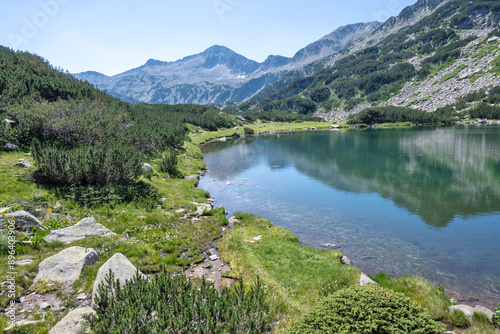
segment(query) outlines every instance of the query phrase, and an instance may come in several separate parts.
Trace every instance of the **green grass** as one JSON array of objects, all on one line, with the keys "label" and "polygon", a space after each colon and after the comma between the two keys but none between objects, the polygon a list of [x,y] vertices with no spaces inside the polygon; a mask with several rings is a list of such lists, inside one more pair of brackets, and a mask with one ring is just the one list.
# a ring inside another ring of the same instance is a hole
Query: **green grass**
[{"label": "green grass", "polygon": [[482,47],[474,56],[475,60],[479,60],[488,55],[493,55],[497,53],[500,49],[500,42],[495,42],[497,43],[488,44]]},{"label": "green grass", "polygon": [[420,103],[421,102],[423,102],[429,100],[431,97],[432,96],[428,96],[426,97],[422,97],[424,98],[414,100],[410,102],[406,105],[404,106],[407,107]]},{"label": "green grass", "polygon": [[440,79],[439,84],[441,84],[455,77],[459,72],[468,67],[468,66],[464,64],[460,64],[456,69],[451,72],[446,74]]},{"label": "green grass", "polygon": [[[324,122],[312,122],[290,123],[286,123],[274,122],[264,123],[259,120],[251,124],[246,124],[243,126],[254,130],[255,133],[261,132],[278,131],[285,131],[291,129],[302,129],[306,128],[308,129],[314,127],[320,129],[328,129],[330,123]],[[239,126],[239,130],[230,129],[214,131],[192,130],[190,137],[193,144],[200,144],[218,138],[231,136],[235,132],[236,132],[243,136],[244,132],[243,127]]]},{"label": "green grass", "polygon": [[[290,232],[280,227],[274,226],[268,221],[253,215],[237,213],[236,217],[242,221],[233,229],[228,229],[227,233],[218,245],[221,257],[230,264],[233,277],[244,277],[246,281],[253,281],[257,275],[261,278],[271,299],[271,306],[278,312],[280,322],[278,332],[285,327],[295,318],[313,306],[320,300],[326,296],[347,286],[354,284],[359,278],[360,272],[356,268],[340,264],[339,259],[340,253],[333,250],[322,250],[300,246],[299,239]],[[260,240],[254,240],[257,236],[261,236]]]}]

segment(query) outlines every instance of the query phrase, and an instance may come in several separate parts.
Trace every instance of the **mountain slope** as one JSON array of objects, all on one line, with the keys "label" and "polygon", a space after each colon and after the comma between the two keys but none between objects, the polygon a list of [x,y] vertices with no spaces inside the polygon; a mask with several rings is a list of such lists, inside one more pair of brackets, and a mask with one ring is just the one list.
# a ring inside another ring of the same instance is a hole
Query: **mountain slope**
[{"label": "mountain slope", "polygon": [[409,106],[430,111],[452,104],[471,92],[483,88],[493,87],[500,84],[499,71],[499,58],[498,26],[500,19],[500,4],[496,1],[455,1],[421,0],[414,5],[405,8],[398,17],[390,18],[371,35],[349,46],[339,54],[324,58],[308,66],[318,68],[327,67],[310,76],[305,75],[293,77],[285,84],[281,84],[285,77],[266,89],[266,95],[242,105],[241,109],[245,112],[277,109],[302,113],[314,113],[329,120],[345,119],[348,113],[354,113],[371,106]]},{"label": "mountain slope", "polygon": [[366,36],[373,32],[381,23],[375,22],[349,25],[341,28],[300,50],[292,59],[286,57],[271,55],[264,62],[260,63],[248,59],[223,46],[213,46],[203,52],[172,62],[167,62],[151,59],[139,67],[111,77],[93,71],[74,74],[77,78],[88,81],[100,88],[106,90],[112,95],[130,102],[171,103],[199,103],[203,104],[222,103],[230,101],[241,102],[250,98],[258,92],[275,82],[291,71],[303,68],[319,59],[336,53],[352,41]]}]

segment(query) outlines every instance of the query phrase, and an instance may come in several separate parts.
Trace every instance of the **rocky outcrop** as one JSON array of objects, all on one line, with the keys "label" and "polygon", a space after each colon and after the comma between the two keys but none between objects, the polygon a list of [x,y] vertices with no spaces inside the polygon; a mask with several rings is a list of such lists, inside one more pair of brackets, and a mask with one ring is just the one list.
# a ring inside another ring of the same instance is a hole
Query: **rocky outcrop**
[{"label": "rocky outcrop", "polygon": [[25,231],[29,231],[35,228],[38,229],[45,229],[41,222],[34,216],[28,212],[23,210],[20,210],[6,215],[6,218],[0,217],[0,229],[6,228],[7,219],[14,220],[15,228],[16,230]]},{"label": "rocky outcrop", "polygon": [[98,261],[99,257],[97,253],[93,248],[75,247],[70,247],[42,261],[39,265],[38,273],[34,280],[34,284],[40,281],[56,282],[60,283],[67,282],[75,282],[79,277],[83,268]]},{"label": "rocky outcrop", "polygon": [[[106,278],[110,271],[113,272],[115,280],[119,280],[122,287],[127,281],[132,279],[137,273],[137,269],[124,255],[120,253],[116,253],[105,263],[99,269],[94,282],[92,296],[94,303],[98,288],[100,284],[104,284]],[[143,274],[139,272],[140,275],[146,279],[148,278]]]},{"label": "rocky outcrop", "polygon": [[464,313],[464,314],[467,318],[472,319],[474,313],[482,313],[486,315],[489,319],[492,319],[494,312],[491,310],[485,307],[478,305],[477,304],[474,308],[468,305],[463,304],[459,304],[457,305],[453,305],[448,308],[448,312],[453,312],[454,310],[458,310]]},{"label": "rocky outcrop", "polygon": [[85,307],[83,308],[78,308],[71,311],[52,328],[49,332],[49,334],[80,334],[86,330],[85,320],[83,319],[83,315],[88,314],[95,314],[95,311],[90,307]]},{"label": "rocky outcrop", "polygon": [[52,232],[43,239],[47,242],[59,241],[67,244],[73,242],[73,241],[83,239],[88,237],[97,236],[105,237],[107,236],[116,235],[114,233],[99,223],[92,217],[88,217],[83,219],[76,224],[70,227],[65,228],[51,231]]}]

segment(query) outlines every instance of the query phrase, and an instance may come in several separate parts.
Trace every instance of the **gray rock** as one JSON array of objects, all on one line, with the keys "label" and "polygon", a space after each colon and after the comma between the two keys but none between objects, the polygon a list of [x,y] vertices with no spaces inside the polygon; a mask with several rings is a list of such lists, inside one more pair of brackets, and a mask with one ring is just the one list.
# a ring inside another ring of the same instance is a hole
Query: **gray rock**
[{"label": "gray rock", "polygon": [[11,143],[8,143],[4,146],[4,150],[8,151],[12,151],[17,150],[20,148],[16,145]]},{"label": "gray rock", "polygon": [[226,142],[226,137],[223,137],[219,139],[219,141],[224,142]]},{"label": "gray rock", "polygon": [[474,309],[470,306],[462,304],[458,304],[460,305],[453,305],[448,308],[449,313],[450,312],[453,312],[454,310],[458,310],[462,311],[467,318],[472,318],[473,316]]},{"label": "gray rock", "polygon": [[340,259],[340,263],[351,266],[352,264],[351,265],[351,260],[346,256],[345,255]]},{"label": "gray rock", "polygon": [[361,273],[360,280],[359,279],[359,284],[363,286],[372,285],[378,285],[378,283],[377,283],[370,278],[364,273]]},{"label": "gray rock", "polygon": [[[39,229],[46,229],[38,219],[28,212],[24,211],[25,210],[20,210],[6,215],[7,219],[14,219],[15,223],[15,230],[28,231],[34,228]],[[6,218],[0,218],[0,229],[6,228]]]},{"label": "gray rock", "polygon": [[53,327],[49,332],[49,334],[74,334],[81,333],[86,330],[85,320],[83,318],[83,314],[95,314],[95,311],[90,307],[83,308],[79,308],[75,309],[70,312]]},{"label": "gray rock", "polygon": [[93,264],[98,261],[99,257],[97,253],[93,248],[75,247],[70,247],[40,262],[38,273],[34,280],[34,284],[41,280],[46,281],[62,283],[65,282],[73,282],[77,280],[85,266]]},{"label": "gray rock", "polygon": [[232,135],[233,138],[238,138],[242,136],[236,132],[235,131]]},{"label": "gray rock", "polygon": [[230,225],[235,225],[233,224],[238,223],[241,222],[237,219],[235,218],[237,217],[232,216],[233,217],[230,217],[228,221]]},{"label": "gray rock", "polygon": [[198,177],[198,175],[189,175],[191,176],[186,176],[185,179],[197,179]]},{"label": "gray rock", "polygon": [[50,231],[52,232],[43,239],[47,242],[60,241],[66,244],[70,243],[74,241],[94,236],[100,236],[102,237],[114,235],[116,234],[97,222],[93,217],[89,217],[81,220],[76,224],[72,226],[66,228]]},{"label": "gray rock", "polygon": [[216,255],[210,255],[209,257],[210,261],[216,261],[218,258],[218,256]]},{"label": "gray rock", "polygon": [[153,172],[153,169],[151,165],[147,163],[144,163],[142,166],[142,170],[145,172]]},{"label": "gray rock", "polygon": [[35,325],[43,321],[39,320],[35,321],[29,320],[21,320],[13,323],[3,330],[4,333],[7,333],[12,331],[13,329],[18,328],[24,326]]},{"label": "gray rock", "polygon": [[27,168],[32,167],[32,165],[30,161],[26,160],[25,161],[24,159],[19,162],[13,165],[15,167]]},{"label": "gray rock", "polygon": [[478,305],[476,305],[473,309],[473,311],[479,313],[483,313],[487,315],[489,319],[492,319],[494,314],[495,313],[491,310],[485,307]]},{"label": "gray rock", "polygon": [[16,261],[16,265],[21,266],[29,265],[29,264],[33,263],[34,260],[32,259],[26,259],[22,260]]},{"label": "gray rock", "polygon": [[236,117],[241,121],[246,121],[246,120],[243,116],[239,115]]},{"label": "gray rock", "polygon": [[40,304],[39,307],[41,309],[46,309],[50,307],[50,304],[46,303],[48,302],[44,302]]},{"label": "gray rock", "polygon": [[87,295],[84,293],[82,293],[76,296],[77,301],[78,300],[82,301],[87,299]]},{"label": "gray rock", "polygon": [[[137,273],[137,269],[124,255],[120,253],[116,253],[105,263],[102,265],[98,271],[94,282],[92,296],[94,302],[98,289],[99,285],[104,283],[106,277],[110,271],[114,273],[114,280],[118,279],[123,287],[127,280],[131,280]],[[145,275],[139,272],[141,276],[147,279]]]}]

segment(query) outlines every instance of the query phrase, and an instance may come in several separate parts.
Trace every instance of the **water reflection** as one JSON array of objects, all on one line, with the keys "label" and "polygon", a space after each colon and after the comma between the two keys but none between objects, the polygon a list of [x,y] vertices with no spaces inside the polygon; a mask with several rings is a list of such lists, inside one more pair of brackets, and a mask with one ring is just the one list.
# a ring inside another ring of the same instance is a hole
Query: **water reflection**
[{"label": "water reflection", "polygon": [[210,169],[210,176],[222,180],[230,179],[253,166],[264,163],[269,166],[285,168],[291,166],[323,183],[342,191],[353,193],[377,193],[418,216],[430,226],[438,228],[445,227],[457,216],[466,217],[500,210],[500,128],[493,126],[488,128],[467,127],[402,129],[297,133],[288,135],[242,138],[236,141],[210,143],[203,148],[204,153],[213,152],[218,154],[205,154],[205,160]]}]

